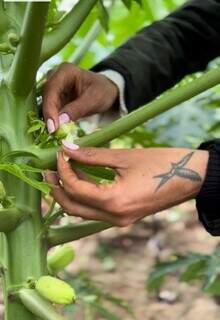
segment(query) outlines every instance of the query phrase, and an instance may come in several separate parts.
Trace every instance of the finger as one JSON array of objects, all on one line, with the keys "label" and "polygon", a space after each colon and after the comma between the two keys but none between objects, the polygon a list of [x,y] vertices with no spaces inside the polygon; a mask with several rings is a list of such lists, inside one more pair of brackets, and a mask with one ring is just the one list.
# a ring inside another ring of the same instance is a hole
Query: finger
[{"label": "finger", "polygon": [[63,114],[67,114],[72,121],[75,121],[85,116],[88,116],[92,114],[93,113],[89,111],[93,109],[91,103],[91,98],[89,99],[84,95],[82,95],[82,96],[72,102],[69,103],[65,105],[60,113],[60,117],[62,117]]},{"label": "finger", "polygon": [[45,181],[52,185],[59,185],[59,178],[56,172],[52,171],[47,170],[49,171],[44,172]]},{"label": "finger", "polygon": [[124,150],[117,149],[97,148],[81,148],[78,146],[70,143],[69,141],[63,140],[62,142],[64,151],[70,158],[74,160],[82,163],[91,165],[104,166],[112,168],[119,169],[125,168],[125,161],[126,155]]},{"label": "finger", "polygon": [[62,153],[59,153],[57,167],[59,176],[63,184],[65,191],[72,197],[79,202],[91,205],[99,208],[105,210],[106,204],[111,197],[113,190],[113,184],[103,185],[99,185],[86,181],[79,179],[76,174],[73,170],[69,162],[65,161]]},{"label": "finger", "polygon": [[59,112],[62,107],[62,101],[63,93],[65,89],[69,89],[70,86],[73,82],[74,75],[67,73],[67,68],[65,65],[61,65],[56,72],[51,73],[48,80],[44,86],[43,93],[43,110],[44,118],[47,123],[48,131],[51,133],[57,129],[59,125]]},{"label": "finger", "polygon": [[94,220],[108,222],[114,225],[119,226],[123,226],[124,221],[121,217],[117,217],[113,216],[109,213],[98,209],[86,206],[70,199],[65,192],[61,187],[57,187],[53,189],[52,194],[56,202],[60,204],[60,206],[64,209],[66,213],[89,220]]}]

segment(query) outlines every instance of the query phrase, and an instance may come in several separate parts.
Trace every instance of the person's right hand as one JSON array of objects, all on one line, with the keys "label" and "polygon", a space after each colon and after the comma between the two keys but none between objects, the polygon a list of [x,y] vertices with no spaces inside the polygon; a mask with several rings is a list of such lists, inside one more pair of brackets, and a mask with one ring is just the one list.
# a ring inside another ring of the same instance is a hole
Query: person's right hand
[{"label": "person's right hand", "polygon": [[59,66],[57,70],[51,73],[44,87],[43,94],[43,112],[49,133],[51,133],[57,130],[60,124],[64,123],[97,113],[101,113],[110,109],[114,104],[119,95],[119,91],[116,85],[104,75],[84,70],[70,63],[64,63]]}]

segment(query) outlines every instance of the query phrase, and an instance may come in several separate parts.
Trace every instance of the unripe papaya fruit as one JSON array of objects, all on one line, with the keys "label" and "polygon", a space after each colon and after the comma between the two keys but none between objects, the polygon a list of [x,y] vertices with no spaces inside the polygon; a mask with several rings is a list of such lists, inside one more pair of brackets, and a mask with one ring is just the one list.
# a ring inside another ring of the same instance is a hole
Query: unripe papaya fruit
[{"label": "unripe papaya fruit", "polygon": [[36,291],[37,290],[39,294],[50,301],[54,303],[61,304],[69,304],[73,303],[76,299],[75,291],[74,290],[70,285],[63,281],[57,278],[49,276],[43,276],[36,282],[35,287]]},{"label": "unripe papaya fruit", "polygon": [[47,259],[47,263],[48,269],[50,273],[55,273],[55,274],[64,269],[73,261],[75,257],[75,253],[72,247],[72,246],[66,244],[56,248],[53,252],[48,255]]}]

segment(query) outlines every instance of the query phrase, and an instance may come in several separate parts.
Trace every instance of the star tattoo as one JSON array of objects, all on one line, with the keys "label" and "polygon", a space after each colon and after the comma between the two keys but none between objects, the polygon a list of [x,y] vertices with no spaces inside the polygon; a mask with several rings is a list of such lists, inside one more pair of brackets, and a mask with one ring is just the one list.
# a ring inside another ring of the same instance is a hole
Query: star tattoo
[{"label": "star tattoo", "polygon": [[185,168],[186,164],[189,162],[192,157],[194,153],[193,151],[182,158],[179,162],[173,163],[171,163],[171,168],[169,172],[154,176],[153,178],[158,178],[161,180],[160,181],[155,191],[156,192],[157,191],[170,180],[174,177],[177,176],[186,179],[196,182],[198,182],[202,180],[202,179],[199,174],[195,171],[187,168]]}]

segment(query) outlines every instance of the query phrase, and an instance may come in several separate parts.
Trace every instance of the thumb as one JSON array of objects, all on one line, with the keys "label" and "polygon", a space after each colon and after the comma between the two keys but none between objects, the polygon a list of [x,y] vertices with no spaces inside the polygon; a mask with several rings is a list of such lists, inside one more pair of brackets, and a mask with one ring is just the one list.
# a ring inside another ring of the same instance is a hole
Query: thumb
[{"label": "thumb", "polygon": [[123,164],[123,150],[116,149],[98,148],[81,148],[77,145],[75,145],[65,140],[62,141],[63,146],[63,150],[66,155],[70,158],[74,160],[85,164],[99,166],[103,166],[117,169],[121,169],[124,167]]}]

